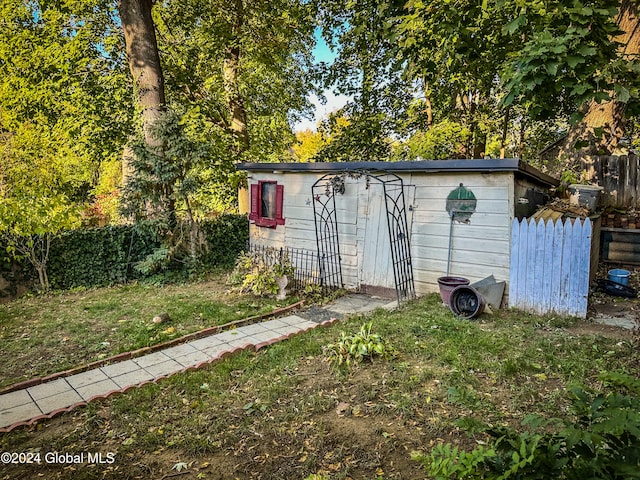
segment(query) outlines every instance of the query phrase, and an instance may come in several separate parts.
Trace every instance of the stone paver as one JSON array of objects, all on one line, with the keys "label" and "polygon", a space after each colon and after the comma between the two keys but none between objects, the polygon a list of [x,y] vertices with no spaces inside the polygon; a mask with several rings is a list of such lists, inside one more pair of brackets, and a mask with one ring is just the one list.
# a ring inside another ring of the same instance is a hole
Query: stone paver
[{"label": "stone paver", "polygon": [[32,400],[30,403],[11,407],[7,409],[0,410],[0,426],[9,426],[19,422],[22,422],[41,415],[44,414]]},{"label": "stone paver", "polygon": [[227,343],[218,344],[212,345],[208,347],[203,348],[202,351],[205,354],[211,359],[218,357],[223,353],[230,350],[231,348]]},{"label": "stone paver", "polygon": [[295,325],[300,326],[300,325],[308,323],[309,324],[313,324],[313,323],[303,318],[296,315],[292,315],[284,317],[283,317],[277,320],[284,323],[285,323],[289,325]]},{"label": "stone paver", "polygon": [[264,327],[269,328],[267,329],[273,330],[287,326],[289,326],[289,323],[287,323],[280,319],[275,319],[263,323]]},{"label": "stone paver", "polygon": [[70,406],[83,401],[82,397],[74,390],[68,390],[57,394],[39,399],[34,399],[37,405],[42,411],[44,415]]},{"label": "stone paver", "polygon": [[112,379],[120,388],[124,388],[130,386],[136,385],[146,381],[149,381],[153,379],[153,375],[141,368],[119,376],[112,377]]},{"label": "stone paver", "polygon": [[242,332],[236,329],[232,330],[228,330],[216,335],[217,338],[223,342],[228,342],[236,339],[240,337],[245,336]]},{"label": "stone paver", "polygon": [[163,363],[171,359],[161,351],[157,352],[142,356],[134,359],[133,361],[139,366],[146,369],[152,366]]},{"label": "stone paver", "polygon": [[176,358],[196,352],[198,350],[194,346],[189,343],[185,343],[180,345],[179,345],[165,349],[162,351],[167,357],[172,358]]},{"label": "stone paver", "polygon": [[152,375],[153,378],[155,378],[171,374],[183,370],[184,367],[179,363],[172,359],[170,359],[167,361],[153,364],[149,366],[145,367],[145,370]]},{"label": "stone paver", "polygon": [[259,342],[253,336],[243,335],[231,340],[227,342],[230,346],[234,348],[246,346],[255,345]]},{"label": "stone paver", "polygon": [[205,353],[201,351],[194,349],[193,352],[183,355],[172,358],[179,363],[184,367],[194,366],[211,359],[211,357]]},{"label": "stone paver", "polygon": [[[78,404],[150,381],[217,359],[226,352],[231,352],[238,348],[274,343],[292,334],[297,333],[319,325],[298,315],[289,315],[284,317],[241,327],[174,346],[132,359],[126,360],[53,380],[24,389],[0,395],[0,431],[45,415],[53,414]],[[381,305],[381,301],[369,302],[364,298],[349,295],[325,307],[313,307],[324,309],[328,312],[347,312],[354,313],[371,310]]]},{"label": "stone paver", "polygon": [[95,397],[104,396],[114,391],[119,390],[120,387],[111,379],[106,379],[98,382],[89,384],[78,388],[76,390],[81,397],[85,400],[89,400]]},{"label": "stone paver", "polygon": [[55,380],[28,388],[27,391],[36,402],[41,399],[65,393],[75,391],[63,377],[62,379]]},{"label": "stone paver", "polygon": [[82,387],[99,382],[106,380],[109,378],[101,369],[93,369],[72,376],[66,377],[66,379],[70,386],[77,390]]},{"label": "stone paver", "polygon": [[141,369],[133,360],[127,360],[125,361],[104,366],[100,368],[109,378],[112,378],[126,374]]},{"label": "stone paver", "polygon": [[24,405],[32,402],[32,398],[26,390],[19,390],[17,391],[11,392],[0,396],[0,405],[2,409],[9,409],[18,406]]},{"label": "stone paver", "polygon": [[301,330],[297,327],[292,325],[285,325],[285,326],[277,328],[274,331],[280,335],[282,336],[292,334],[297,332]]},{"label": "stone paver", "polygon": [[189,342],[189,346],[190,345],[198,350],[202,350],[203,351],[210,347],[215,346],[222,345],[224,342],[215,336],[210,336]]},{"label": "stone paver", "polygon": [[260,323],[255,323],[257,324],[254,324],[238,328],[237,330],[243,332],[244,334],[251,335],[258,333],[268,332],[269,328],[266,327]]},{"label": "stone paver", "polygon": [[256,340],[256,344],[260,344],[271,340],[278,336],[277,332],[275,332],[271,330],[268,331],[255,333],[251,336]]}]

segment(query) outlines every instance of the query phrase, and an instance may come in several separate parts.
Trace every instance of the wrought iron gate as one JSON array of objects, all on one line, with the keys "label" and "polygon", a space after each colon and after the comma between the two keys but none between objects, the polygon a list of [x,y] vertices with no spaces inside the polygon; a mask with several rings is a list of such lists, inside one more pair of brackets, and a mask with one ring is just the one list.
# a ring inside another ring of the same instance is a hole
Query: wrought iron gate
[{"label": "wrought iron gate", "polygon": [[367,189],[372,179],[379,182],[383,188],[396,295],[399,303],[415,297],[415,292],[410,245],[410,234],[407,221],[403,181],[399,176],[380,170],[357,170],[338,174],[326,174],[315,182],[312,187],[312,194],[321,285],[339,288],[343,287],[336,205],[336,195],[345,193],[345,181],[346,177],[358,179],[365,176]]}]

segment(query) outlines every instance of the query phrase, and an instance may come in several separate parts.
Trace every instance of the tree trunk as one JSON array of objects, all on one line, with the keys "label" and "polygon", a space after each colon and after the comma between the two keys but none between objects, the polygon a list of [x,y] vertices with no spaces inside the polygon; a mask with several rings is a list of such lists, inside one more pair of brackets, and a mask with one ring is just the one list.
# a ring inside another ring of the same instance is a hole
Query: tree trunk
[{"label": "tree trunk", "polygon": [[165,102],[164,81],[160,61],[154,25],[151,12],[153,0],[119,0],[119,12],[124,34],[127,55],[138,103],[141,109],[145,138],[149,145],[154,146],[158,143],[154,137],[150,128],[161,117],[165,110]]},{"label": "tree trunk", "polygon": [[[123,30],[129,66],[133,81],[137,103],[141,111],[143,130],[146,144],[150,147],[161,151],[163,147],[162,140],[155,137],[153,133],[155,122],[161,118],[165,111],[165,99],[164,82],[152,15],[153,0],[120,0],[118,5],[120,18]],[[132,170],[126,161],[131,156],[125,151],[123,170],[126,174]]]},{"label": "tree trunk", "polygon": [[225,55],[223,67],[223,71],[224,87],[230,114],[230,121],[229,128],[235,142],[235,153],[239,154],[249,149],[249,139],[244,101],[239,88],[238,73],[240,61],[240,46],[230,46],[225,49]]},{"label": "tree trunk", "polygon": [[433,107],[431,99],[431,91],[425,78],[423,76],[422,80],[425,99],[425,111],[427,119],[427,126],[426,124],[427,129],[432,128],[433,124]]},{"label": "tree trunk", "polygon": [[[613,99],[609,101],[598,103],[594,101],[585,107],[585,114],[582,120],[570,128],[566,140],[560,148],[558,157],[571,159],[577,155],[605,155],[614,153],[619,146],[619,142],[625,132],[625,126],[624,111],[627,104]],[[635,3],[631,0],[622,0],[617,22],[619,28],[622,32],[615,40],[620,43],[619,52],[621,59],[636,59],[640,53],[640,26]]]},{"label": "tree trunk", "polygon": [[508,132],[509,123],[510,117],[511,107],[507,107],[505,113],[504,112],[503,125],[500,148],[500,157],[501,159],[505,158],[506,154],[506,148]]},{"label": "tree trunk", "polygon": [[240,39],[242,36],[242,31],[244,24],[244,7],[243,0],[233,0],[233,19],[230,26],[231,34],[229,43],[226,47],[224,53],[223,72],[223,84],[230,116],[229,129],[234,141],[233,154],[238,155],[249,149],[250,143],[247,125],[246,110],[244,104],[244,99],[241,93],[239,83],[239,72],[241,57]]},{"label": "tree trunk", "polygon": [[[153,0],[119,0],[118,7],[125,40],[126,50],[130,71],[132,76],[137,103],[141,112],[143,131],[146,145],[158,155],[163,155],[165,146],[163,139],[156,136],[155,125],[165,114],[166,108],[164,82],[152,13]],[[148,205],[147,214],[151,217],[166,216],[171,224],[175,224],[175,202],[172,195],[172,186],[166,184],[160,187],[161,205]],[[136,171],[131,166],[133,152],[125,148],[123,155],[123,185],[126,186],[128,180]]]}]

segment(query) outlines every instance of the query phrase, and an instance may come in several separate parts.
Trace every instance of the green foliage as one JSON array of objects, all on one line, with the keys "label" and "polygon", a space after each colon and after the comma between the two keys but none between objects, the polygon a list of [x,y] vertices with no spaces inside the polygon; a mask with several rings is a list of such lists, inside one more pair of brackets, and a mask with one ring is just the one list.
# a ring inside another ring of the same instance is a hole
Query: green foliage
[{"label": "green foliage", "polygon": [[0,205],[0,234],[4,237],[6,244],[6,251],[9,256],[18,261],[25,259],[34,267],[38,274],[41,290],[48,290],[50,286],[47,269],[49,260],[52,237],[59,232],[77,225],[78,219],[74,208],[68,204],[64,195],[50,196],[41,196],[4,198]]},{"label": "green foliage", "polygon": [[484,463],[496,457],[496,452],[492,449],[479,446],[470,453],[448,444],[437,444],[428,456],[415,452],[412,453],[412,459],[423,463],[429,474],[437,480],[456,479],[480,479],[487,478],[483,468]]},{"label": "green foliage", "polygon": [[616,92],[618,100],[625,103],[638,96],[637,74],[638,70],[635,59],[619,57],[619,46],[614,37],[620,32],[616,23],[620,2],[616,0],[597,1],[585,0],[558,3],[548,6],[534,2],[526,6],[509,0],[497,2],[498,6],[512,12],[512,20],[503,26],[503,33],[518,41],[526,39],[517,51],[513,51],[501,72],[506,92],[503,103],[507,105],[517,102],[529,102],[529,112],[535,117],[554,117],[561,113],[576,114],[577,107],[591,100],[599,101],[608,99],[611,92]]},{"label": "green foliage", "polygon": [[[215,154],[215,171],[232,172],[234,161],[278,161],[285,155],[294,138],[290,125],[311,110],[307,93],[317,90],[315,86],[316,68],[312,65],[313,31],[315,23],[314,2],[294,0],[262,0],[250,2],[230,2],[222,0],[189,0],[166,2],[154,6],[159,45],[162,52],[167,95],[172,105],[180,105],[179,110],[189,117],[190,128],[199,133]],[[230,111],[228,91],[235,87],[227,84],[223,74],[226,54],[236,46],[239,50],[237,87],[246,115],[249,145],[248,151],[239,152],[230,131]]]},{"label": "green foliage", "polygon": [[301,131],[296,133],[296,142],[292,147],[294,157],[297,162],[308,162],[312,160],[325,142],[322,132],[314,132],[310,130]]},{"label": "green foliage", "polygon": [[236,261],[236,265],[233,271],[229,276],[228,283],[237,287],[241,292],[252,293],[257,296],[267,296],[277,294],[279,290],[278,279],[285,276],[291,281],[293,278],[294,268],[285,252],[283,255],[279,249],[271,248],[260,251],[255,251],[241,254]]},{"label": "green foliage", "polygon": [[204,267],[217,266],[224,268],[229,268],[233,266],[239,254],[245,249],[249,239],[249,229],[246,215],[228,214],[217,216],[214,220],[200,222],[200,230],[209,243],[210,247],[203,252],[200,258]]},{"label": "green foliage", "polygon": [[[345,112],[358,125],[357,118],[362,115],[361,128],[368,124],[373,127],[347,137],[346,148],[374,145],[384,138],[398,139],[395,158],[414,158],[414,150],[436,133],[430,131],[444,121],[456,122],[464,130],[465,142],[455,149],[434,152],[430,144],[424,158],[442,158],[450,151],[454,157],[470,158],[481,155],[508,155],[534,160],[540,150],[554,141],[557,133],[530,121],[556,120],[562,123],[579,118],[578,109],[590,100],[605,100],[614,92],[617,100],[626,104],[625,115],[637,115],[640,63],[633,55],[624,55],[616,22],[622,8],[637,9],[634,2],[584,0],[556,2],[509,0],[443,2],[439,0],[411,0],[407,2],[340,2],[325,0],[320,3],[322,12],[331,18],[321,17],[326,37],[338,52],[338,57],[329,70],[328,83],[354,99]],[[411,99],[404,99],[401,92],[409,87],[412,91]],[[413,134],[417,135],[412,145],[403,142]]]},{"label": "green foliage", "polygon": [[133,269],[133,265],[140,262],[158,246],[158,241],[154,231],[149,228],[121,225],[98,228],[71,230],[62,233],[53,240],[51,249],[50,272],[52,287],[63,290],[81,286],[86,287],[104,286],[118,284],[137,278],[143,278],[143,274]]},{"label": "green foliage", "polygon": [[[166,271],[190,273],[189,268],[193,268],[192,264],[182,261],[174,255],[170,264],[165,263],[167,252],[163,250],[155,225],[149,223],[133,225],[111,225],[104,227],[67,230],[51,236],[48,269],[49,282],[54,289],[69,289],[79,287],[92,287],[119,284],[131,280],[145,278],[158,272],[160,263]],[[203,254],[198,259],[198,269],[226,268],[231,265],[248,240],[248,223],[245,215],[223,215],[213,220],[202,222],[201,228],[206,244]],[[2,237],[6,243],[8,237]]]},{"label": "green foliage", "polygon": [[459,157],[464,148],[462,147],[470,140],[471,134],[468,128],[456,122],[444,120],[425,131],[418,131],[406,142],[409,150],[409,158],[415,158],[420,157],[424,159],[447,159]]},{"label": "green foliage", "polygon": [[12,170],[24,165],[23,172],[33,186],[55,178],[55,192],[66,195],[70,202],[86,201],[98,177],[101,161],[119,158],[133,115],[127,104],[131,90],[125,79],[128,73],[123,59],[121,39],[111,3],[100,0],[66,0],[58,2],[28,2],[6,0],[0,8],[0,109],[0,129],[1,171],[7,167],[6,158],[20,159],[11,166]]},{"label": "green foliage", "polygon": [[[322,128],[333,137],[320,150],[316,158],[325,161],[366,161],[389,160],[391,153],[389,138],[401,135],[407,108],[412,98],[411,86],[402,76],[402,65],[393,47],[396,41],[393,26],[397,22],[394,16],[403,9],[399,3],[368,0],[349,2],[325,0],[319,2],[323,36],[330,46],[334,46],[337,56],[331,65],[322,65],[324,86],[352,99],[344,108],[330,117]],[[341,129],[336,128],[335,118],[346,117],[350,122]]]},{"label": "green foliage", "polygon": [[354,113],[353,108],[346,119],[341,116],[346,112],[342,111],[332,115],[321,126],[321,132],[327,141],[320,146],[314,157],[314,161],[324,162],[353,161],[381,161],[388,160],[391,154],[390,141],[388,137],[389,131],[385,114],[380,112],[369,114],[358,112]]},{"label": "green foliage", "polygon": [[198,186],[193,171],[195,167],[203,164],[206,154],[205,146],[192,140],[185,131],[182,121],[176,113],[168,111],[154,125],[153,136],[162,146],[150,146],[141,135],[132,143],[131,147],[134,154],[131,163],[133,174],[127,182],[123,190],[122,203],[123,214],[128,218],[162,220],[170,225],[175,219],[176,209],[181,207],[187,218],[194,219],[189,198]]},{"label": "green foliage", "polygon": [[357,333],[349,335],[342,331],[339,340],[335,343],[326,346],[329,363],[339,368],[346,367],[366,361],[372,361],[376,357],[388,358],[395,355],[395,349],[378,334],[372,332],[372,321],[362,325]]},{"label": "green foliage", "polygon": [[[603,392],[591,392],[579,387],[572,388],[569,396],[574,413],[574,420],[562,422],[562,426],[557,432],[549,432],[548,426],[540,433],[526,431],[519,433],[508,427],[488,428],[487,432],[495,439],[489,449],[481,445],[469,453],[449,445],[439,445],[427,454],[415,452],[411,458],[422,463],[429,474],[437,479],[535,479],[571,479],[596,478],[619,479],[640,478],[640,386],[636,378],[621,374],[610,374],[603,377],[609,384],[619,386],[618,390],[611,388]],[[541,422],[533,416],[525,420],[533,428],[541,426]]]}]

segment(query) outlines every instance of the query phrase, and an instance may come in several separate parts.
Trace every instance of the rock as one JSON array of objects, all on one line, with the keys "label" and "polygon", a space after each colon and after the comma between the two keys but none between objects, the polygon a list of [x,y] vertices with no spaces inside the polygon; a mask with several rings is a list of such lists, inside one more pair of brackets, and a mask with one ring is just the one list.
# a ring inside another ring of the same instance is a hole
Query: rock
[{"label": "rock", "polygon": [[158,324],[167,323],[171,320],[169,314],[165,312],[163,312],[153,317],[152,321],[154,324]]},{"label": "rock", "polygon": [[351,408],[349,404],[345,402],[339,402],[336,408],[336,413],[339,415],[350,415],[351,411]]}]

